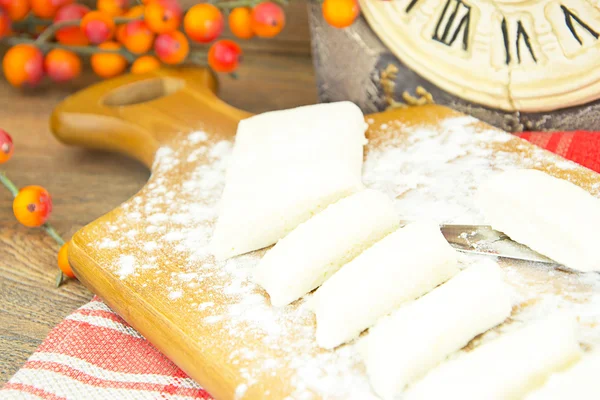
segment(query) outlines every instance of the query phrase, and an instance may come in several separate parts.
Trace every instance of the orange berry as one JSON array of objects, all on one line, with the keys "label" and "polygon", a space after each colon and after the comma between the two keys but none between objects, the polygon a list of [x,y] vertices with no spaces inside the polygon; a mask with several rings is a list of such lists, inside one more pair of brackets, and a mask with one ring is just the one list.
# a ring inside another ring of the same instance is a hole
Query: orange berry
[{"label": "orange berry", "polygon": [[84,16],[80,24],[80,28],[92,44],[98,44],[109,40],[113,37],[115,30],[115,25],[111,16],[105,12],[101,11],[91,11]]},{"label": "orange berry", "polygon": [[140,5],[136,5],[128,10],[123,16],[124,17],[129,18],[133,18],[140,17],[144,15],[144,6]]},{"label": "orange berry", "polygon": [[30,4],[29,0],[1,0],[0,5],[7,13],[11,20],[16,21],[20,21],[26,17],[30,10]]},{"label": "orange berry", "polygon": [[125,30],[126,24],[121,24],[123,25],[119,25],[116,27],[115,36],[116,41],[122,44],[125,40]]},{"label": "orange berry", "polygon": [[[70,26],[58,30],[56,34],[56,38],[59,43],[67,45],[84,46],[89,44],[88,39],[79,26]],[[64,21],[81,19],[90,11],[88,7],[80,4],[68,4],[59,9],[54,19],[54,23]]]},{"label": "orange berry", "polygon": [[10,33],[11,29],[11,21],[9,17],[7,12],[4,9],[0,8],[0,38],[6,36]]},{"label": "orange berry", "polygon": [[[103,53],[97,53],[91,56],[90,60],[93,71],[99,76],[103,78],[110,78],[121,74],[127,68],[127,60],[121,54]],[[115,42],[106,42],[99,45],[99,49],[108,50],[117,50],[121,49],[121,45]]]},{"label": "orange berry", "polygon": [[159,68],[160,68],[160,61],[153,56],[147,55],[137,58],[133,63],[130,70],[132,74],[140,74],[150,72]]},{"label": "orange berry", "polygon": [[96,4],[97,10],[104,12],[113,17],[120,16],[124,14],[128,4],[128,0],[98,0]]},{"label": "orange berry", "polygon": [[3,60],[3,67],[4,75],[8,82],[15,87],[30,86],[36,86],[42,79],[44,74],[43,59],[43,54],[37,47],[26,44],[19,44],[9,49],[6,53]]},{"label": "orange berry", "polygon": [[355,21],[359,14],[360,8],[357,0],[324,0],[322,7],[322,14],[327,23],[337,28],[344,28],[350,26]]},{"label": "orange berry", "polygon": [[13,201],[13,212],[17,220],[22,224],[28,227],[38,227],[44,224],[48,219],[52,210],[52,204],[51,197],[47,191],[47,190],[39,186],[28,186],[21,189]]},{"label": "orange berry", "polygon": [[152,0],[145,6],[144,19],[147,25],[153,32],[158,34],[163,33],[168,33],[177,30],[181,22],[182,12],[181,8],[175,0]]},{"label": "orange berry", "polygon": [[187,39],[183,33],[178,31],[162,34],[157,37],[154,46],[155,53],[161,61],[167,64],[179,64],[185,60],[189,52],[189,44]]},{"label": "orange berry", "polygon": [[149,29],[144,21],[139,20],[127,23],[124,27],[120,40],[123,45],[131,52],[135,54],[140,54],[148,52],[152,47],[154,40],[154,33]]},{"label": "orange berry", "polygon": [[68,259],[68,249],[71,242],[66,242],[68,243],[63,244],[60,249],[58,253],[58,265],[63,274],[70,278],[75,278],[75,274],[73,272]]},{"label": "orange berry", "polygon": [[0,164],[4,163],[10,160],[14,151],[14,147],[12,139],[10,135],[4,130],[0,129]]},{"label": "orange berry", "polygon": [[252,21],[251,25],[253,31],[257,36],[265,38],[270,38],[275,36],[281,32],[285,25],[285,15],[283,9],[277,4],[270,2],[263,2],[254,7],[251,14]]},{"label": "orange berry", "polygon": [[74,0],[31,0],[31,9],[34,14],[40,18],[49,19],[53,18],[57,14],[58,10],[66,5],[74,3]]},{"label": "orange berry", "polygon": [[248,7],[239,7],[233,9],[231,13],[229,14],[228,21],[231,32],[237,37],[243,39],[249,39],[253,37],[254,33],[252,29],[252,24],[251,9]]},{"label": "orange berry", "polygon": [[237,69],[241,60],[242,52],[240,46],[236,43],[230,40],[221,40],[216,42],[210,47],[208,55],[208,62],[210,67],[217,72],[222,72],[231,73]]},{"label": "orange berry", "polygon": [[52,49],[46,56],[44,62],[46,72],[50,78],[56,82],[64,82],[72,79],[80,75],[82,67],[80,58],[74,53],[70,51],[61,49]]},{"label": "orange berry", "polygon": [[184,19],[184,28],[185,32],[191,40],[202,43],[207,43],[213,41],[222,33],[224,25],[224,20],[221,11],[214,5],[206,3],[197,4],[190,8],[187,12]]}]

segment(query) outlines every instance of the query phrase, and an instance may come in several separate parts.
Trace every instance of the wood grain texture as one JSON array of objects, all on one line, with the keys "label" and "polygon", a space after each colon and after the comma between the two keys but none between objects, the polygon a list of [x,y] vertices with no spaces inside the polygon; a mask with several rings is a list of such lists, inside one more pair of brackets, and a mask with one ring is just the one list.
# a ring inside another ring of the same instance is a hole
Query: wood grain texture
[{"label": "wood grain texture", "polygon": [[[34,91],[17,91],[0,78],[0,126],[13,134],[16,150],[13,159],[2,167],[17,185],[40,184],[46,187],[53,195],[54,209],[51,221],[63,237],[68,238],[80,228],[109,211],[138,191],[150,176],[145,166],[124,156],[64,146],[51,136],[48,126],[49,113],[64,97],[99,80],[89,74],[73,82],[62,86],[46,84]],[[57,271],[56,262],[57,245],[44,232],[24,228],[15,221],[11,209],[12,199],[7,191],[0,190],[0,385],[9,379],[41,342],[50,329],[76,308],[89,300],[92,294],[77,281],[70,281],[59,289],[53,288],[53,280]],[[308,56],[275,56],[250,52],[246,56],[237,81],[225,76],[220,77],[220,97],[236,107],[254,112],[285,108],[316,102],[316,91],[311,61]],[[289,20],[297,18],[288,13]]]},{"label": "wood grain texture", "polygon": [[[215,185],[193,186],[207,174],[213,178],[221,172],[209,169],[210,155],[218,143],[231,142],[239,119],[249,115],[225,104],[212,93],[214,82],[205,70],[160,70],[144,76],[127,76],[89,88],[62,103],[53,118],[53,131],[63,141],[126,152],[153,167],[152,180],[133,199],[83,228],[74,236],[69,256],[78,277],[156,347],[218,399],[278,399],[299,396],[310,398],[347,398],[353,389],[343,383],[350,379],[368,388],[363,366],[358,358],[341,356],[352,351],[352,345],[329,351],[318,348],[310,332],[314,332],[315,322],[312,314],[304,317],[298,302],[277,312],[278,334],[271,336],[263,330],[264,318],[258,317],[255,325],[240,317],[239,307],[248,295],[253,304],[241,312],[251,314],[258,310],[274,312],[263,290],[253,287],[243,294],[229,295],[229,289],[248,284],[228,279],[228,271],[241,268],[235,261],[231,264],[216,264],[214,259],[206,254],[201,237],[209,235],[218,195],[206,198]],[[380,148],[418,142],[423,138],[416,127],[428,127],[441,136],[448,134],[442,127],[446,120],[463,115],[445,107],[430,105],[369,115],[367,154]],[[517,154],[511,165],[519,166],[519,160],[533,160],[541,150],[515,137],[511,137],[481,122],[471,121],[477,130],[467,139],[486,149],[490,162],[499,154]],[[556,176],[569,179],[590,191],[600,185],[600,175],[579,166],[561,167],[559,156],[545,153],[534,166]],[[145,96],[156,90],[141,86],[158,80],[166,87],[180,80],[179,90],[159,99],[112,109],[97,105],[136,99],[138,89]],[[568,277],[554,277],[549,286],[559,294],[568,289],[582,294],[591,291],[584,282],[571,282]],[[548,285],[548,271],[523,268],[519,272],[535,285]],[[324,373],[331,391],[323,394],[321,385],[305,381],[307,369]],[[188,139],[188,134],[200,129],[207,133],[208,141],[199,143]],[[202,274],[191,284],[176,284],[177,276]],[[196,220],[189,210],[190,204],[199,207],[204,215]],[[153,165],[153,152],[165,145],[162,158]],[[499,139],[478,143],[477,134],[495,136]],[[180,234],[187,239],[168,239],[171,233]],[[238,353],[250,353],[250,358],[237,357]],[[140,143],[149,144],[148,149],[140,149]],[[403,129],[387,129],[391,124]],[[226,314],[234,308],[238,314]],[[203,149],[200,156],[190,157]],[[181,233],[179,225],[188,230]]]}]

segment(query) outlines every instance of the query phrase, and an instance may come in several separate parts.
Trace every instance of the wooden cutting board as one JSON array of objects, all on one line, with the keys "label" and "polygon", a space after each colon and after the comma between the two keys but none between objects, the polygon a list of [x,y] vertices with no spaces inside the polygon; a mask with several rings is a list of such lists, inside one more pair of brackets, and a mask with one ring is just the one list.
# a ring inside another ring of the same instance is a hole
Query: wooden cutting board
[{"label": "wooden cutting board", "polygon": [[[347,398],[367,399],[373,396],[354,345],[343,346],[334,351],[317,350],[314,341],[314,318],[302,301],[283,310],[272,309],[263,291],[253,286],[246,278],[264,251],[240,257],[219,266],[205,250],[217,212],[216,207],[224,182],[224,171],[238,121],[251,115],[225,104],[215,96],[216,82],[211,72],[201,69],[159,70],[146,75],[124,76],[94,85],[66,99],[54,111],[50,125],[57,138],[66,144],[118,151],[138,159],[153,171],[148,183],[135,196],[116,209],[81,229],[73,238],[69,256],[77,277],[153,344],[218,399]],[[432,217],[444,222],[480,223],[471,198],[479,181],[495,170],[531,166],[576,183],[598,196],[600,189],[600,176],[489,126],[444,107],[433,105],[396,110],[367,116],[369,144],[366,148],[364,182],[395,197],[399,212],[407,218]],[[600,341],[598,329],[600,286],[596,275],[580,275],[527,264],[502,264],[520,299],[511,319],[500,328],[474,340],[469,349],[501,330],[508,329],[556,307],[573,308],[578,314],[585,334],[583,341],[588,349]]]}]

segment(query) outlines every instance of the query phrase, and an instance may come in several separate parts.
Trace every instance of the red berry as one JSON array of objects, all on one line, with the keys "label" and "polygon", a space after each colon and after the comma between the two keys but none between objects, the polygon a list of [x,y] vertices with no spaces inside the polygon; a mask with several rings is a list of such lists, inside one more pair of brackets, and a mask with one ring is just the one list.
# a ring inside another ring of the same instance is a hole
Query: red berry
[{"label": "red berry", "polygon": [[158,34],[163,33],[168,33],[177,30],[181,22],[183,12],[179,3],[175,0],[151,0],[145,5],[144,16],[144,20],[151,31]]},{"label": "red berry", "polygon": [[201,4],[197,4],[188,10],[184,19],[184,30],[190,39],[202,43],[208,43],[214,40],[221,35],[224,27],[224,19],[220,10],[212,4],[203,3]]},{"label": "red berry", "polygon": [[283,9],[277,4],[270,2],[263,2],[254,7],[251,15],[252,21],[251,23],[252,29],[257,36],[265,38],[270,38],[275,36],[281,32],[285,25],[285,15]]},{"label": "red berry", "polygon": [[46,72],[51,79],[56,82],[66,82],[80,75],[82,67],[80,58],[73,52],[61,49],[52,49],[46,56],[44,62]]},{"label": "red berry", "polygon": [[179,64],[185,60],[189,52],[189,43],[184,34],[179,31],[173,31],[173,32],[161,34],[155,39],[154,49],[156,54],[163,63],[170,64]]},{"label": "red berry", "polygon": [[[57,41],[66,45],[79,45],[83,46],[89,43],[87,38],[79,26],[71,26],[69,27],[62,28],[57,31],[56,36]],[[64,21],[81,19],[90,11],[88,7],[80,4],[70,4],[62,7],[58,10],[54,19],[54,23]]]},{"label": "red berry", "polygon": [[63,274],[71,278],[75,278],[75,274],[73,272],[68,259],[68,251],[70,242],[66,242],[60,249],[57,257],[58,265]]},{"label": "red berry", "polygon": [[8,14],[4,9],[0,8],[0,38],[6,36],[10,33],[11,29],[11,22],[10,18]]},{"label": "red berry", "polygon": [[52,204],[51,197],[47,191],[47,190],[39,186],[28,186],[21,189],[13,201],[13,211],[15,216],[20,223],[28,227],[38,227],[44,224],[48,219],[52,210]]},{"label": "red berry", "polygon": [[101,11],[106,13],[113,17],[115,17],[123,15],[128,6],[128,0],[98,0],[96,3],[96,7],[98,11]]},{"label": "red berry", "polygon": [[4,75],[8,82],[16,87],[35,86],[41,81],[44,75],[43,54],[37,47],[27,44],[18,44],[7,51],[3,59],[3,67]]},{"label": "red berry", "polygon": [[0,5],[8,14],[11,20],[16,21],[20,21],[24,19],[28,14],[30,10],[31,5],[29,0],[0,0]]},{"label": "red berry", "polygon": [[360,12],[360,7],[357,0],[324,0],[322,7],[322,13],[325,20],[331,25],[337,28],[344,28],[353,24]]},{"label": "red berry", "polygon": [[113,20],[111,16],[105,12],[101,11],[91,11],[85,15],[81,21],[80,26],[81,29],[89,41],[93,44],[99,44],[110,40],[112,37],[116,28]]},{"label": "red berry", "polygon": [[255,33],[252,29],[252,19],[251,15],[252,11],[249,7],[237,7],[232,10],[229,15],[228,20],[229,26],[232,33],[239,38],[244,39],[249,39],[253,37]]},{"label": "red berry", "polygon": [[242,57],[242,52],[240,46],[236,43],[230,40],[221,40],[214,43],[209,50],[208,57],[208,62],[211,68],[216,71],[229,73],[234,71],[237,69]]},{"label": "red berry", "polygon": [[28,0],[28,3],[30,3],[33,14],[41,18],[46,19],[51,19],[55,16],[57,12],[61,7],[74,2],[74,0]]},{"label": "red berry", "polygon": [[120,41],[129,51],[135,54],[144,54],[151,50],[154,40],[154,33],[149,29],[144,21],[136,20],[137,21],[132,21],[123,26],[123,30],[121,32]]},{"label": "red berry", "polygon": [[10,160],[12,156],[14,149],[13,142],[11,136],[7,132],[0,128],[0,164],[4,163]]}]

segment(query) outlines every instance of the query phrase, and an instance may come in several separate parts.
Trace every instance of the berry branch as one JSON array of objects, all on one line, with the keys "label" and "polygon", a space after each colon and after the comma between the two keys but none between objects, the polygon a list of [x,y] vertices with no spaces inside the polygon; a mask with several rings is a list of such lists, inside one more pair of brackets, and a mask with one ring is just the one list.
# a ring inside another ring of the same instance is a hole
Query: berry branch
[{"label": "berry branch", "polygon": [[[13,212],[17,220],[23,225],[29,227],[40,227],[62,247],[59,253],[59,272],[55,280],[57,288],[64,281],[65,276],[74,277],[66,256],[66,251],[67,247],[64,240],[51,224],[47,221],[52,210],[52,202],[49,193],[43,188],[39,186],[28,186],[19,190],[17,186],[10,180],[4,172],[0,172],[0,182],[13,195]],[[12,139],[8,133],[0,129],[0,164],[9,161],[14,150]]]},{"label": "berry branch", "polygon": [[34,45],[38,48],[44,51],[59,49],[82,55],[91,56],[95,54],[116,54],[121,56],[132,62],[136,60],[136,55],[125,50],[119,50],[105,49],[95,46],[73,46],[63,45],[59,43],[51,42],[38,42],[37,40],[17,37],[9,37],[3,41],[10,45],[20,45],[18,44]]},{"label": "berry branch", "polygon": [[[36,46],[46,42],[50,40],[55,36],[56,32],[63,28],[76,26],[80,26],[82,22],[82,19],[71,19],[50,24],[38,37],[35,41]],[[140,20],[143,18],[142,16],[132,17],[133,18],[121,17],[122,18],[117,17],[113,19],[115,24],[126,24],[133,21]]]},{"label": "berry branch", "polygon": [[[229,10],[240,7],[253,7],[261,3],[261,0],[228,0],[224,1],[216,1],[211,3],[221,10]],[[288,0],[273,0],[273,3],[284,5],[290,4]]]},{"label": "berry branch", "polygon": [[[64,82],[77,77],[81,72],[83,64],[80,57],[89,57],[92,70],[101,78],[110,78],[123,73],[130,66],[131,73],[144,73],[159,68],[162,64],[173,65],[184,63],[209,66],[216,72],[228,73],[234,76],[242,57],[242,50],[238,44],[230,40],[218,40],[227,22],[234,35],[240,39],[249,39],[253,37],[271,38],[280,33],[285,24],[285,14],[279,4],[286,4],[288,0],[218,0],[197,4],[186,10],[182,9],[177,0],[142,0],[142,4],[128,8],[128,0],[97,0],[97,10],[92,10],[81,4],[72,3],[73,0],[0,0],[0,41],[12,46],[6,53],[2,64],[5,78],[15,87],[31,87],[40,83],[45,75],[57,82]],[[205,45],[210,44],[208,51],[190,46],[190,41]],[[15,13],[24,7],[25,12]],[[32,15],[28,14],[31,5]]]}]

